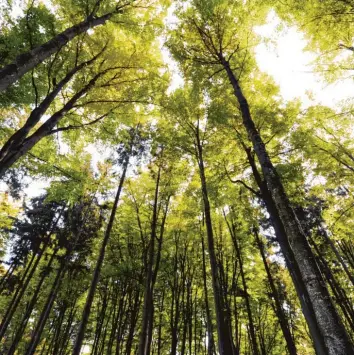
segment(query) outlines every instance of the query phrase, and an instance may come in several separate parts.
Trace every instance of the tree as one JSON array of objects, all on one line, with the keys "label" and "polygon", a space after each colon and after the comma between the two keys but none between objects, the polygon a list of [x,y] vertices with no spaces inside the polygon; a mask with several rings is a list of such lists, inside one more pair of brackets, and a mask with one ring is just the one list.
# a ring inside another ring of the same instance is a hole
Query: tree
[{"label": "tree", "polygon": [[[188,46],[188,42],[176,42],[174,51],[180,51],[184,57],[194,61],[208,66],[212,65],[217,66],[217,71],[223,70],[232,87],[234,95],[239,105],[242,121],[260,163],[264,177],[291,246],[303,280],[311,301],[314,314],[305,313],[306,317],[315,318],[315,324],[308,318],[310,329],[317,349],[325,353],[343,353],[354,352],[353,347],[338,315],[330,299],[329,294],[300,224],[293,210],[278,173],[271,161],[262,139],[252,118],[249,104],[240,86],[240,72],[234,71],[233,67],[241,67],[243,78],[248,69],[240,54],[243,44],[236,36],[243,36],[239,27],[236,32],[226,25],[232,22],[230,14],[226,12],[226,4],[214,5],[210,7],[205,2],[195,2],[193,9],[198,12],[198,16],[192,17],[188,14],[184,14],[185,19],[182,25],[184,29],[194,41],[193,46]],[[320,334],[316,331],[316,326],[320,330]]]},{"label": "tree", "polygon": [[97,0],[93,5],[91,10],[85,20],[71,27],[56,35],[47,42],[32,49],[28,52],[21,54],[16,57],[15,61],[0,69],[0,91],[4,90],[9,86],[18,80],[25,74],[50,56],[57,52],[71,40],[81,34],[94,27],[105,24],[113,15],[121,13],[125,7],[130,5],[130,2],[115,5],[115,8],[103,15],[97,15],[97,13],[102,4],[102,0]]}]

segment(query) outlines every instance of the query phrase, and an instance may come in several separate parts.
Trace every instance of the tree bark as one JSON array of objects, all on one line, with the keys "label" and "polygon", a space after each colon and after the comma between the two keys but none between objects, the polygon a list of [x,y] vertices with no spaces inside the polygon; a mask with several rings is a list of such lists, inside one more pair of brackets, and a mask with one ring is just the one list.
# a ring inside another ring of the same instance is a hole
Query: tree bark
[{"label": "tree bark", "polygon": [[282,222],[279,215],[275,204],[266,184],[262,179],[260,174],[255,164],[254,158],[249,149],[244,147],[256,182],[260,190],[262,199],[270,216],[270,219],[275,231],[276,238],[280,246],[287,266],[299,298],[302,309],[310,329],[311,329],[311,335],[313,342],[318,344],[315,345],[316,349],[325,349],[325,346],[322,335],[318,326],[317,322],[311,301],[303,280],[301,273],[293,252],[291,248]]}]

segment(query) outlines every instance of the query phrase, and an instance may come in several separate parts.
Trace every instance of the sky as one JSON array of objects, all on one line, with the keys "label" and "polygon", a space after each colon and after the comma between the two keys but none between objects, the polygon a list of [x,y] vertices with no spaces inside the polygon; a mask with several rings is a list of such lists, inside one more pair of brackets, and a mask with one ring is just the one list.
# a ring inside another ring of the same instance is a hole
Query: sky
[{"label": "sky", "polygon": [[[296,98],[300,98],[305,108],[316,103],[323,104],[335,108],[339,101],[353,97],[354,87],[354,81],[349,78],[329,85],[322,80],[320,74],[313,72],[313,63],[317,55],[305,50],[307,43],[302,33],[294,26],[290,27],[284,26],[280,32],[276,31],[281,21],[274,11],[271,11],[268,16],[267,25],[259,26],[256,31],[265,39],[269,37],[277,38],[275,45],[268,45],[264,42],[259,44],[256,48],[256,56],[259,67],[262,71],[266,72],[272,76],[279,86],[284,99],[289,100]],[[313,95],[315,100],[310,100],[307,94],[310,91]]]},{"label": "sky", "polygon": [[[353,80],[347,79],[334,84],[329,85],[323,82],[320,76],[313,71],[312,64],[316,57],[315,54],[304,50],[307,43],[302,33],[295,27],[289,27],[283,26],[279,32],[280,21],[275,12],[271,11],[268,16],[267,24],[257,27],[256,31],[263,39],[255,49],[256,53],[256,58],[260,69],[272,76],[277,84],[279,85],[281,94],[285,100],[291,100],[296,98],[300,98],[304,108],[317,103],[323,104],[335,108],[339,101],[350,97],[354,91],[354,84]],[[177,65],[172,59],[167,49],[163,47],[163,43],[161,40],[161,45],[162,55],[170,70],[172,79],[169,89],[170,92],[183,85],[183,79],[179,74]],[[25,191],[26,197],[33,197],[43,192],[48,183],[43,180],[31,184]],[[89,146],[88,150],[92,155],[93,166],[103,157],[94,146]],[[173,25],[177,20],[173,13],[173,7],[171,7],[165,21],[166,25]],[[22,12],[15,8],[12,13],[17,16]],[[270,37],[275,40],[270,43],[266,40]],[[4,190],[4,186],[0,184],[0,191]],[[307,93],[312,92],[311,99]]]}]

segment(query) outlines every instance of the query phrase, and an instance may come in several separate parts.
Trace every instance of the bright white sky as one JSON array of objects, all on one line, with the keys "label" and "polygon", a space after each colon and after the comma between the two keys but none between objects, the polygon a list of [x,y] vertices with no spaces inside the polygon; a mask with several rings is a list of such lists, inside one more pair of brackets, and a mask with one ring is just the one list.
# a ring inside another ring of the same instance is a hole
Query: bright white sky
[{"label": "bright white sky", "polygon": [[[274,12],[270,12],[268,16],[268,24],[256,28],[257,33],[261,35],[264,39],[256,48],[256,57],[261,70],[271,75],[279,86],[284,99],[289,100],[296,98],[300,98],[304,107],[318,103],[333,107],[340,101],[353,96],[354,90],[354,84],[353,80],[347,79],[331,85],[325,84],[321,79],[319,75],[314,73],[312,69],[312,63],[315,58],[315,54],[305,51],[306,41],[301,33],[294,27],[283,27],[282,31],[277,30],[280,21]],[[172,91],[183,85],[183,80],[178,72],[177,65],[171,58],[167,50],[162,47],[162,52],[163,58],[168,65],[172,75],[172,79],[169,91]],[[44,181],[39,181],[25,190],[26,197],[31,197],[43,192],[43,188],[47,185]],[[102,157],[94,147],[90,147],[89,150],[93,157],[94,166],[101,157]],[[176,19],[170,10],[165,24],[171,25]],[[310,100],[307,94],[309,91],[313,94],[314,101]],[[272,44],[266,44],[266,38],[273,38]],[[19,12],[15,10],[14,13],[18,14]]]},{"label": "bright white sky", "polygon": [[[303,103],[304,107],[317,103],[333,107],[340,101],[349,98],[353,98],[354,88],[354,81],[351,79],[342,80],[334,84],[328,85],[321,80],[320,75],[313,72],[312,64],[317,56],[313,53],[304,50],[307,44],[302,33],[295,27],[286,27],[278,33],[277,26],[281,23],[275,12],[271,11],[268,16],[268,23],[257,28],[257,33],[266,38],[268,37],[276,39],[276,44],[267,46],[264,42],[257,46],[256,53],[258,64],[261,70],[266,72],[272,76],[280,87],[282,96],[287,100],[289,100],[299,97]],[[310,100],[306,94],[309,91],[313,93],[315,102]],[[332,45],[336,46],[337,42]]]}]

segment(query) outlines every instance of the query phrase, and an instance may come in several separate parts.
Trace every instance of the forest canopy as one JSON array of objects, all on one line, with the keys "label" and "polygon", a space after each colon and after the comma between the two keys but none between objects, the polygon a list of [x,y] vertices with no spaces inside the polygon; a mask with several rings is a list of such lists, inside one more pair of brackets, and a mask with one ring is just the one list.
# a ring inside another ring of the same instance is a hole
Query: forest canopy
[{"label": "forest canopy", "polygon": [[106,355],[188,355],[354,355],[354,196],[354,105],[354,0],[179,0],[9,0],[0,4],[0,353],[10,355]]}]

